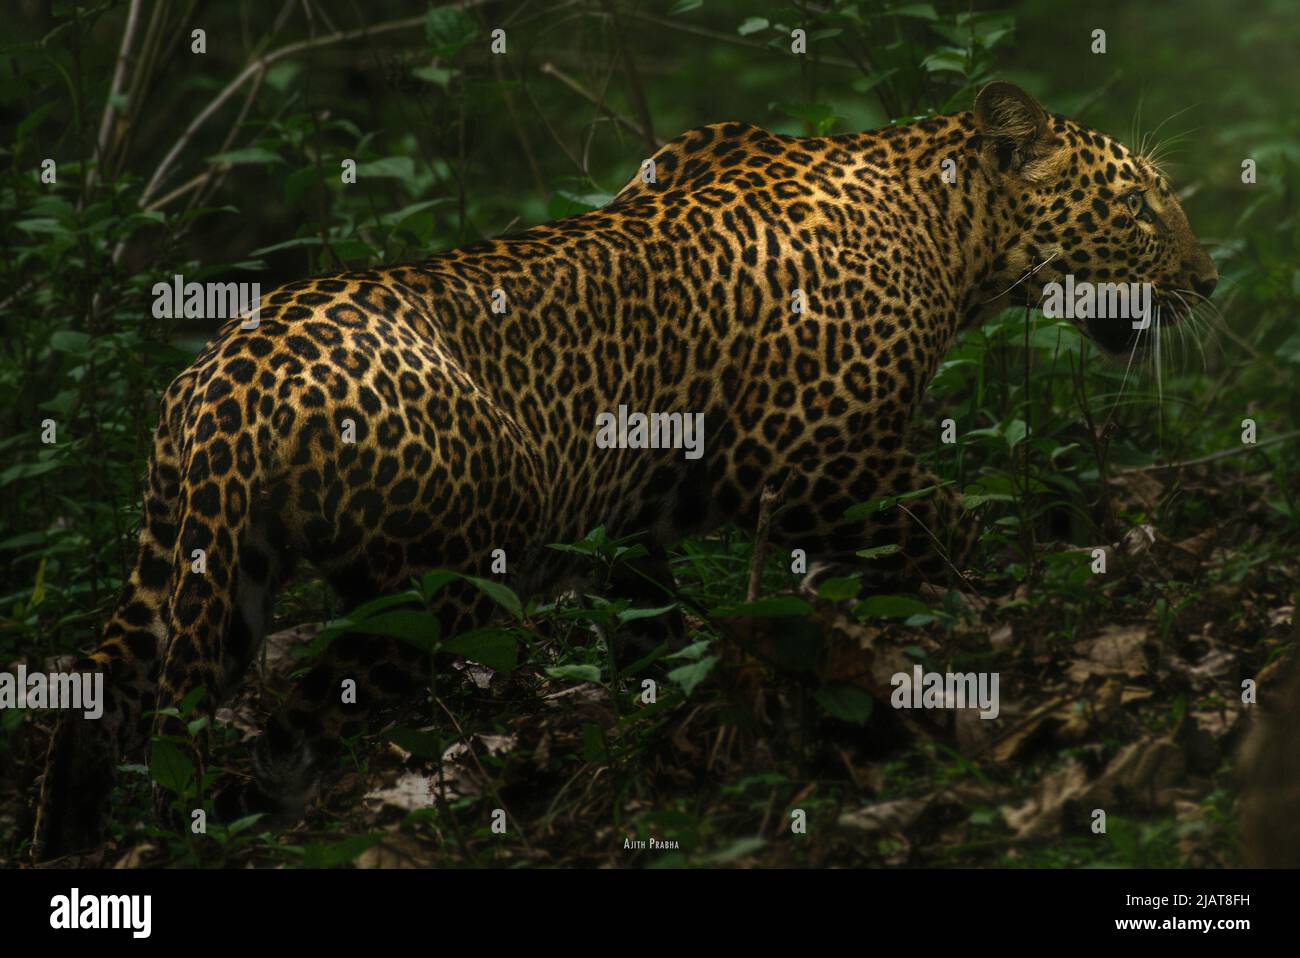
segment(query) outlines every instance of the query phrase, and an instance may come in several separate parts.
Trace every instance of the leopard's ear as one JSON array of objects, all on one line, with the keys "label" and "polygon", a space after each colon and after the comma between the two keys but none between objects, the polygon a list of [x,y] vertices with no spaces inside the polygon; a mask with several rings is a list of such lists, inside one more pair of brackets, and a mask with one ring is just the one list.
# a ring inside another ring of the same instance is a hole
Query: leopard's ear
[{"label": "leopard's ear", "polygon": [[1043,156],[1053,145],[1055,137],[1050,134],[1048,116],[1042,107],[1032,96],[1016,85],[1005,81],[994,81],[985,86],[976,97],[974,111],[977,127],[994,151],[1000,168],[1021,171],[1032,161]]}]

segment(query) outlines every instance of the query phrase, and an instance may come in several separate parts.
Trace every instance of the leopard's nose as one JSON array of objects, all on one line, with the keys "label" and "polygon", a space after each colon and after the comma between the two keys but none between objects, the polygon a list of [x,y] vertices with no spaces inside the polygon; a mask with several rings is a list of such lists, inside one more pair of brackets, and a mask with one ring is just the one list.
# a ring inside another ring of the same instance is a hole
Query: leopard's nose
[{"label": "leopard's nose", "polygon": [[1206,277],[1193,279],[1193,286],[1196,293],[1201,296],[1208,299],[1216,288],[1217,284],[1217,275],[1212,275]]}]

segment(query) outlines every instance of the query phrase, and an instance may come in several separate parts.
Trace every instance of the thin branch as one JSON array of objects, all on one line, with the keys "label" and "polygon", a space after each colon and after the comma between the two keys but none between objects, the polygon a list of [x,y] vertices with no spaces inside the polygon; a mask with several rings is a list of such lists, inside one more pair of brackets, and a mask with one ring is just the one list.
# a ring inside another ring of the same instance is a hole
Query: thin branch
[{"label": "thin branch", "polygon": [[615,122],[629,132],[646,140],[657,148],[663,146],[667,141],[654,137],[652,133],[644,129],[632,120],[617,113],[597,96],[549,62],[540,65],[539,72],[554,77],[571,90],[597,106]]},{"label": "thin branch", "polygon": [[[266,75],[265,71],[259,71],[240,111],[221,146],[219,152],[224,153],[230,149],[262,87]],[[217,191],[233,167],[233,164],[221,164],[220,171],[213,165],[203,173],[199,191],[191,199],[188,208],[192,209]]]},{"label": "thin branch", "polygon": [[1177,462],[1131,467],[1113,471],[1117,475],[1126,475],[1138,473],[1176,469],[1204,464],[1257,450],[1264,447],[1281,443],[1300,437],[1300,429],[1261,442],[1220,450],[1202,457]]},{"label": "thin branch", "polygon": [[505,79],[500,62],[501,58],[493,56],[492,60],[494,72],[497,81],[502,87],[502,94],[515,134],[532,176],[536,190],[540,196],[549,199],[549,192],[546,187],[546,183],[533,149],[531,141],[523,124],[516,105],[514,96]]},{"label": "thin branch", "polygon": [[746,595],[746,602],[756,602],[761,590],[762,573],[768,547],[771,523],[776,505],[782,500],[794,474],[794,470],[789,470],[778,488],[773,489],[770,485],[765,485],[760,495],[758,516],[755,533],[755,542],[751,560],[750,575]]},{"label": "thin branch", "polygon": [[139,19],[140,0],[131,0],[127,15],[127,19],[100,125],[96,144],[97,165],[89,171],[87,188],[94,184],[98,168],[106,161],[111,133],[116,114],[114,102],[120,95],[125,78],[126,65],[130,57]]},{"label": "thin branch", "polygon": [[647,98],[643,88],[634,58],[628,50],[624,41],[622,22],[611,0],[601,0],[613,23],[615,39],[619,57],[624,67],[632,100],[644,130],[647,144],[653,152],[657,148],[657,143],[654,135],[652,117]]},{"label": "thin branch", "polygon": [[[191,122],[166,155],[142,191],[139,204],[144,205],[154,195],[180,155],[193,139],[197,132],[245,83],[277,62],[307,50],[332,45],[370,36],[409,29],[423,25],[426,17],[420,16],[382,23],[377,25],[292,43],[253,61],[212,100]],[[468,0],[475,5],[487,0]]]},{"label": "thin branch", "polygon": [[[625,11],[626,16],[667,29],[687,33],[730,44],[775,53],[766,43],[746,40],[742,38],[681,22],[676,22],[645,14],[635,10]],[[859,65],[849,60],[836,57],[821,57],[817,62],[854,70],[860,70]]]}]

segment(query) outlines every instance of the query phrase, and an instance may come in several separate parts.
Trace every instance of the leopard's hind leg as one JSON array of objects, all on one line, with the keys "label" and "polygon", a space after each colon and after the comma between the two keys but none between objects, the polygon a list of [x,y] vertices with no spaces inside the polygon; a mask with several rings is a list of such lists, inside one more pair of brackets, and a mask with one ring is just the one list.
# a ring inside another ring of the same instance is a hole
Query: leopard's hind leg
[{"label": "leopard's hind leg", "polygon": [[50,740],[34,818],[33,853],[35,860],[55,857],[96,844],[103,838],[108,818],[114,766],[123,757],[138,754],[147,739],[148,727],[142,716],[154,707],[157,664],[167,632],[167,602],[176,534],[176,504],[180,474],[177,437],[183,404],[192,386],[192,375],[179,376],[166,392],[163,412],[155,432],[143,498],[143,514],[135,563],[104,629],[100,646],[74,663],[77,673],[104,673],[103,712],[99,719],[88,719],[78,712],[59,714]]}]

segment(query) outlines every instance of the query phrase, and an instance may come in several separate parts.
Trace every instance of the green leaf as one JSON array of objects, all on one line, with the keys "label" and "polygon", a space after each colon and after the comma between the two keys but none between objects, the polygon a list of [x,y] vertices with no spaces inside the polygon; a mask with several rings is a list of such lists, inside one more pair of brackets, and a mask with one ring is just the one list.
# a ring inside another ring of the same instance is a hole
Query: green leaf
[{"label": "green leaf", "polygon": [[1004,431],[1004,437],[1009,448],[1013,448],[1024,440],[1029,431],[1026,423],[1022,420],[1018,419],[1014,419],[1007,424]]},{"label": "green leaf", "polygon": [[701,640],[693,643],[677,651],[667,655],[665,658],[672,659],[680,659],[696,660],[700,659],[712,644],[709,640]]},{"label": "green leaf", "polygon": [[820,597],[832,602],[850,599],[856,596],[861,587],[861,579],[855,575],[847,577],[835,577],[829,578],[822,582],[818,591]]},{"label": "green leaf", "polygon": [[549,667],[545,670],[550,677],[562,679],[568,679],[599,684],[601,680],[601,672],[598,667],[591,665],[566,665],[564,666]]},{"label": "green leaf", "polygon": [[425,21],[426,37],[430,44],[435,55],[443,58],[452,57],[478,35],[478,26],[472,18],[458,6],[447,5],[430,9]]},{"label": "green leaf", "polygon": [[759,17],[749,17],[741,23],[737,29],[738,35],[745,36],[767,29],[770,25],[767,19]]},{"label": "green leaf", "polygon": [[459,635],[443,645],[442,651],[459,655],[499,672],[508,672],[514,669],[517,663],[517,642],[515,636],[505,629],[485,627]]},{"label": "green leaf", "polygon": [[69,231],[57,220],[49,218],[23,219],[14,223],[15,227],[31,233],[61,234]]},{"label": "green leaf", "polygon": [[375,617],[356,622],[347,630],[358,633],[388,636],[398,638],[426,651],[433,651],[440,636],[440,625],[438,619],[428,611],[400,609],[379,614]]},{"label": "green leaf", "polygon": [[395,156],[383,158],[358,165],[356,171],[359,182],[362,178],[393,178],[409,181],[414,179],[415,175],[414,160],[409,156]]},{"label": "green leaf", "polygon": [[461,574],[447,570],[434,570],[423,576],[418,583],[418,594],[421,600],[427,605],[450,583],[461,579]]},{"label": "green leaf", "polygon": [[1300,332],[1297,332],[1277,347],[1277,353],[1280,358],[1286,361],[1296,363],[1300,363]]},{"label": "green leaf", "polygon": [[49,337],[49,348],[56,352],[69,352],[75,356],[86,356],[90,350],[90,333],[83,333],[70,329],[62,329]]},{"label": "green leaf", "polygon": [[418,213],[438,205],[443,205],[451,202],[451,198],[439,198],[411,204],[395,212],[383,215],[379,221],[382,225],[391,226],[397,226],[412,216]]},{"label": "green leaf", "polygon": [[953,50],[941,50],[926,57],[921,64],[928,72],[952,71],[965,76],[967,69],[967,62],[964,52]]},{"label": "green leaf", "polygon": [[319,236],[311,236],[292,239],[256,249],[250,252],[249,256],[258,256],[285,249],[305,247],[322,246],[324,242]]},{"label": "green leaf", "polygon": [[776,110],[792,118],[802,120],[811,126],[815,135],[822,136],[829,132],[844,117],[834,112],[833,108],[826,104],[818,103],[774,102],[769,104],[769,109]]},{"label": "green leaf", "polygon": [[681,686],[685,694],[689,696],[692,692],[707,676],[719,660],[718,656],[712,655],[701,659],[696,662],[680,667],[669,672],[667,677]]},{"label": "green leaf", "polygon": [[1007,494],[965,494],[962,498],[963,510],[972,510],[977,508],[988,502],[1014,502],[1014,496]]},{"label": "green leaf", "polygon": [[150,756],[150,774],[153,781],[170,792],[179,796],[187,795],[195,775],[192,761],[174,744],[164,739],[154,739]]},{"label": "green leaf", "polygon": [[632,608],[621,611],[617,616],[619,622],[624,623],[657,616],[670,611],[676,607],[676,602],[662,607],[654,608]]},{"label": "green leaf", "polygon": [[16,129],[15,142],[22,143],[32,131],[36,129],[57,104],[56,102],[48,102],[33,110],[25,119],[18,123]]},{"label": "green leaf", "polygon": [[678,0],[667,12],[669,16],[676,15],[700,8],[703,4],[703,0]]},{"label": "green leaf", "polygon": [[845,510],[843,519],[853,521],[860,520],[894,507],[900,503],[927,496],[931,494],[937,489],[950,484],[951,480],[896,496],[880,497],[851,506]]},{"label": "green leaf", "polygon": [[869,720],[875,703],[870,695],[863,690],[854,686],[840,685],[819,689],[814,696],[819,705],[829,714],[838,719],[856,724],[864,724]]},{"label": "green leaf", "polygon": [[907,16],[929,20],[937,20],[938,16],[934,7],[928,3],[911,3],[889,9],[886,13],[897,16]]},{"label": "green leaf", "polygon": [[284,93],[303,68],[301,63],[289,61],[276,64],[266,71],[265,80],[267,86],[279,93]]},{"label": "green leaf", "polygon": [[385,736],[401,748],[419,758],[439,758],[444,750],[441,736],[435,731],[425,731],[403,726],[398,726],[386,731]]},{"label": "green leaf", "polygon": [[260,147],[249,147],[220,153],[207,157],[207,162],[214,164],[247,165],[284,163],[285,161],[276,153]]},{"label": "green leaf", "polygon": [[181,715],[187,716],[191,714],[206,694],[206,688],[201,685],[197,686],[184,696],[179,704],[179,710]]},{"label": "green leaf", "polygon": [[858,551],[855,555],[869,560],[880,558],[895,554],[901,551],[901,546],[895,543],[891,543]]},{"label": "green leaf", "polygon": [[302,848],[304,867],[317,869],[339,867],[350,863],[361,854],[379,842],[383,836],[362,834],[350,836],[337,843],[313,843]]},{"label": "green leaf", "polygon": [[425,66],[412,70],[412,75],[418,79],[424,80],[439,86],[446,90],[450,81],[460,74],[459,70],[434,66]]},{"label": "green leaf", "polygon": [[467,576],[466,580],[474,585],[495,602],[507,610],[515,618],[520,620],[523,616],[523,609],[521,601],[513,590],[503,584],[490,580]]},{"label": "green leaf", "polygon": [[310,189],[320,181],[315,167],[307,167],[289,174],[283,178],[283,185],[285,201],[289,207],[294,208],[300,205]]},{"label": "green leaf", "polygon": [[564,189],[555,189],[548,206],[548,215],[552,218],[561,218],[591,211],[607,205],[613,198],[612,194],[596,191],[580,193]]},{"label": "green leaf", "polygon": [[32,478],[52,471],[59,468],[60,462],[51,459],[39,462],[20,463],[0,472],[0,487],[18,479]]},{"label": "green leaf", "polygon": [[230,823],[226,829],[228,834],[233,836],[249,828],[256,823],[268,813],[259,812],[238,819]]}]

